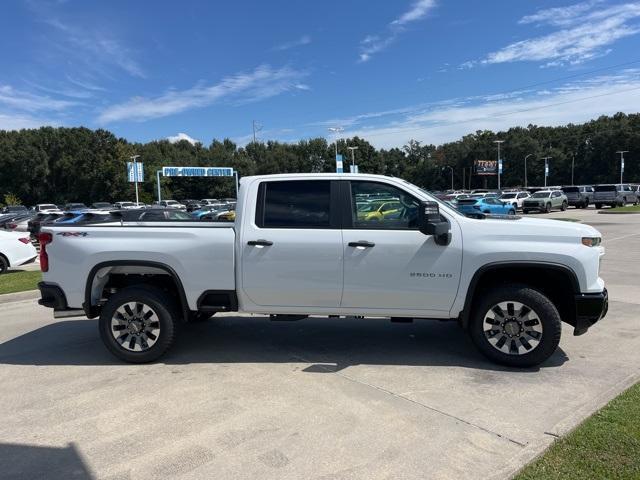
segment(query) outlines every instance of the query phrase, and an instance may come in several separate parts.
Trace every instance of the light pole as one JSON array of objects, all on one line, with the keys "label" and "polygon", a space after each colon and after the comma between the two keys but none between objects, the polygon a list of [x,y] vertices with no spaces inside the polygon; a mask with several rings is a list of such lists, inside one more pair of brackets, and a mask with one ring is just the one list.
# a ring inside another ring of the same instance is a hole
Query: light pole
[{"label": "light pole", "polygon": [[334,134],[335,136],[336,134],[335,143],[335,154],[337,159],[338,151],[338,147],[337,142],[338,144],[338,139],[337,134],[338,134],[344,131],[344,127],[329,127],[328,130]]},{"label": "light pole", "polygon": [[548,165],[548,160],[552,159],[554,157],[547,156],[549,157],[543,157],[544,162],[545,160],[544,183],[544,187],[548,186],[547,185],[547,179],[549,170]]},{"label": "light pole", "polygon": [[496,143],[498,147],[498,164],[497,168],[498,172],[498,190],[500,190],[501,186],[501,175],[502,165],[500,153],[500,147],[503,142],[504,144],[504,140],[495,140],[494,143]]},{"label": "light pole", "polygon": [[360,147],[356,146],[350,146],[346,148],[351,151],[352,161],[352,165],[350,170],[353,170],[353,172],[351,173],[355,173],[355,164],[354,151],[358,149]]},{"label": "light pole", "polygon": [[135,188],[136,202],[136,206],[137,208],[139,202],[138,187],[138,177],[137,162],[137,158],[141,157],[139,155],[134,155],[130,157],[132,161],[133,173]]},{"label": "light pole", "polygon": [[454,188],[454,171],[453,167],[447,165],[442,168],[449,168],[451,171],[451,189],[453,192]]},{"label": "light pole", "polygon": [[572,157],[571,176],[571,184],[573,187],[574,183],[574,173],[575,157],[575,153],[572,153]]},{"label": "light pole", "polygon": [[525,189],[526,189],[528,185],[527,180],[527,158],[531,156],[533,156],[533,154],[527,154],[524,158],[524,185]]},{"label": "light pole", "polygon": [[624,163],[624,153],[628,153],[630,151],[618,151],[615,153],[620,154],[621,158],[620,171],[620,182],[622,185],[623,181]]}]

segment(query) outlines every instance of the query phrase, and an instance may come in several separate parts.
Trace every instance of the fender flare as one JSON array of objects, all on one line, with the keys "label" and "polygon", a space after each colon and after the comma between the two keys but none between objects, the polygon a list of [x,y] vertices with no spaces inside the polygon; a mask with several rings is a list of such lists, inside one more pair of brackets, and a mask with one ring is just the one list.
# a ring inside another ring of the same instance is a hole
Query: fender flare
[{"label": "fender flare", "polygon": [[130,266],[151,267],[163,270],[174,280],[177,286],[178,292],[184,319],[188,318],[189,310],[188,303],[183,285],[178,275],[173,268],[166,264],[159,262],[140,260],[116,260],[112,261],[107,261],[99,263],[93,266],[88,274],[85,286],[85,300],[82,306],[88,318],[95,318],[98,314],[97,308],[91,302],[91,293],[93,282],[98,271],[103,268],[107,267]]},{"label": "fender flare", "polygon": [[573,270],[568,266],[552,262],[534,261],[520,261],[516,262],[508,261],[502,262],[492,262],[482,266],[475,272],[469,284],[466,294],[463,309],[460,315],[460,321],[462,326],[466,329],[469,321],[472,302],[477,289],[480,278],[487,272],[510,268],[534,268],[555,270],[567,275],[570,279],[572,289],[575,294],[580,294],[580,288],[577,276]]}]

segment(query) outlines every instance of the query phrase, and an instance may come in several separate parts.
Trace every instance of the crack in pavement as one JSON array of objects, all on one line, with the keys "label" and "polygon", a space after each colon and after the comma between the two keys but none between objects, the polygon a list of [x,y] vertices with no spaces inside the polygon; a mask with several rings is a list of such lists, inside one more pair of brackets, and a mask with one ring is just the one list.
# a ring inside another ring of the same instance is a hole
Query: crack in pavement
[{"label": "crack in pavement", "polygon": [[481,426],[457,416],[439,409],[410,398],[401,394],[396,393],[376,385],[370,384],[349,376],[343,373],[332,370],[323,365],[315,363],[296,355],[292,355],[292,357],[302,362],[315,365],[319,368],[324,370],[328,373],[332,373],[352,382],[369,387],[401,400],[409,402],[418,406],[436,413],[450,418],[496,437],[503,439],[520,447],[526,447],[528,443],[523,443],[497,432]]}]

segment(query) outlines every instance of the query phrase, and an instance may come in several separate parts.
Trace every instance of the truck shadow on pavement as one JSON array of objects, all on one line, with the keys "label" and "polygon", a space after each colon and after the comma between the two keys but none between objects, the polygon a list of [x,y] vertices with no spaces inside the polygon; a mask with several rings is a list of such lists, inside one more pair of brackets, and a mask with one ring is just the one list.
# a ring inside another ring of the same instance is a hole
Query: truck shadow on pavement
[{"label": "truck shadow on pavement", "polygon": [[1,478],[9,480],[28,479],[67,480],[88,480],[93,478],[74,444],[69,444],[66,448],[0,443],[0,452]]},{"label": "truck shadow on pavement", "polygon": [[[478,352],[467,336],[456,323],[421,320],[406,324],[393,324],[384,319],[362,318],[310,318],[295,322],[270,321],[267,317],[252,316],[240,317],[224,316],[201,323],[183,325],[173,346],[157,363],[171,364],[212,363],[220,364],[249,363],[290,363],[311,364],[302,370],[311,373],[331,373],[356,365],[456,366],[493,371],[511,371],[515,370],[489,362]],[[106,351],[99,338],[96,320],[81,319],[57,322],[29,332],[0,344],[0,364],[28,365],[125,365]],[[560,347],[552,357],[539,367],[523,370],[534,372],[541,368],[558,367],[569,359]]]}]

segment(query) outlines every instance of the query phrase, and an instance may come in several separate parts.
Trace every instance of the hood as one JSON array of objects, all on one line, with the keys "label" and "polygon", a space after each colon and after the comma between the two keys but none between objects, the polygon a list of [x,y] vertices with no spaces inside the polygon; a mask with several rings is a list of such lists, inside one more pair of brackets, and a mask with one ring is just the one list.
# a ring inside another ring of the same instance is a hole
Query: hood
[{"label": "hood", "polygon": [[492,215],[488,215],[482,219],[469,219],[475,229],[481,230],[483,234],[494,235],[497,237],[510,236],[525,236],[549,238],[554,237],[574,238],[578,239],[584,237],[602,237],[601,233],[597,230],[589,225],[580,223],[549,219],[543,219],[524,217],[509,215],[500,216]]}]

